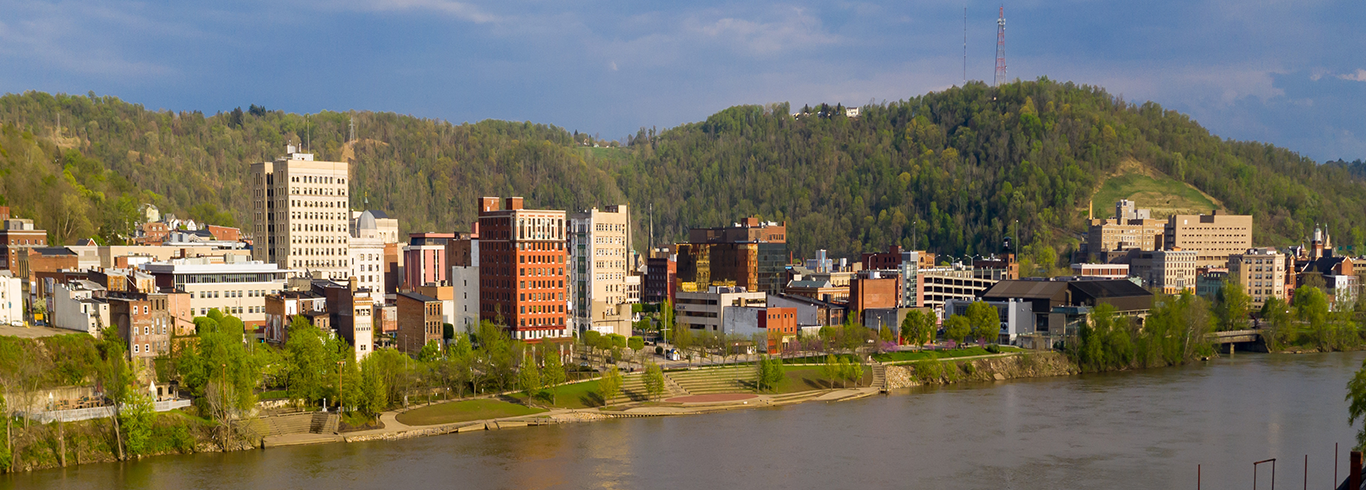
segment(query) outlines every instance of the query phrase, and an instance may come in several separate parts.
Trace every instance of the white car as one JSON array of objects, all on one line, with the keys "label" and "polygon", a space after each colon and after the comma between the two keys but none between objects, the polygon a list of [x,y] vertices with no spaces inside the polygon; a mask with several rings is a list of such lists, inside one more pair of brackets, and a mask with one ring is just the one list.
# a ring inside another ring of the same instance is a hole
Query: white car
[{"label": "white car", "polygon": [[12,326],[19,327],[24,326],[24,323],[20,320],[14,320],[10,322],[11,327]]}]

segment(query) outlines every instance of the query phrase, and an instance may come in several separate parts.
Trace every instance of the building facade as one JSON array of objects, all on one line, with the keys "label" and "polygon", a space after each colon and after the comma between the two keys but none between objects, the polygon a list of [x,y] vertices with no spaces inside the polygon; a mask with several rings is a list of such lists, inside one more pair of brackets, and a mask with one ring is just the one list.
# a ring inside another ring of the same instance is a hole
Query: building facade
[{"label": "building facade", "polygon": [[478,216],[481,319],[494,321],[506,326],[514,338],[526,341],[569,338],[573,335],[567,320],[567,277],[566,273],[568,226],[565,211],[524,209],[522,197],[497,198],[485,197],[480,199]]},{"label": "building facade", "polygon": [[349,249],[349,225],[351,214],[349,207],[349,167],[347,162],[315,161],[313,154],[296,152],[296,148],[290,145],[287,154],[273,161],[253,164],[250,171],[251,184],[253,255],[255,260],[276,265],[283,269],[320,271],[329,279],[344,280],[352,274]]},{"label": "building facade", "polygon": [[[385,286],[384,275],[384,241],[373,214],[369,211],[365,211],[358,218],[352,232],[349,248],[351,270],[350,277],[355,277],[359,287],[375,291],[384,291]],[[380,295],[381,301],[384,296]]]},{"label": "building facade", "polygon": [[767,222],[752,217],[728,227],[691,229],[688,244],[677,244],[677,277],[683,290],[705,291],[712,286],[731,286],[742,287],[749,291],[779,293],[786,285],[785,275],[788,258],[785,223]]},{"label": "building facade", "polygon": [[397,326],[396,341],[399,350],[409,354],[417,354],[429,342],[442,339],[442,328],[443,302],[437,298],[418,293],[405,293],[397,294]]},{"label": "building facade", "polygon": [[1228,256],[1228,278],[1248,295],[1252,309],[1260,309],[1266,301],[1273,298],[1286,299],[1285,283],[1287,273],[1285,255],[1278,252],[1273,248],[1255,248]]},{"label": "building facade", "polygon": [[1197,252],[1196,267],[1228,267],[1228,255],[1242,253],[1252,247],[1252,216],[1220,214],[1216,213],[1209,215],[1173,215],[1169,217],[1164,229],[1165,250],[1192,250]]},{"label": "building facade", "polygon": [[607,310],[618,311],[622,305],[630,302],[627,280],[634,272],[630,269],[631,247],[631,232],[629,211],[627,205],[614,205],[601,210],[594,208],[570,215],[569,253],[570,263],[568,270],[571,300],[573,325],[579,333],[592,329],[594,320],[607,316]]},{"label": "building facade", "polygon": [[203,316],[214,308],[225,314],[239,317],[247,326],[262,326],[266,323],[265,296],[284,290],[289,271],[283,270],[276,264],[253,261],[244,261],[229,263],[215,263],[202,258],[192,259],[176,259],[168,262],[144,264],[144,269],[154,277],[157,290],[189,293],[189,305],[193,316]]},{"label": "building facade", "polygon": [[426,232],[410,234],[409,243],[403,247],[404,280],[402,288],[410,290],[419,286],[446,281],[449,270],[447,248],[450,242],[457,236],[453,233]]},{"label": "building facade", "polygon": [[725,318],[725,308],[730,307],[767,307],[767,294],[763,292],[750,292],[738,287],[711,287],[705,292],[691,292],[681,291],[677,293],[675,323],[678,328],[689,328],[695,332],[704,332],[714,334],[721,333]]}]

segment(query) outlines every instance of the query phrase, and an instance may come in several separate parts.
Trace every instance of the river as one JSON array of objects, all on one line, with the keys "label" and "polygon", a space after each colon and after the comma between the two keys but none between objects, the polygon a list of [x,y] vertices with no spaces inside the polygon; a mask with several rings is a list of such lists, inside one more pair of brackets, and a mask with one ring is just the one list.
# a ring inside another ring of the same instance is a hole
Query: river
[{"label": "river", "polygon": [[[232,453],[160,457],[132,463],[90,465],[0,477],[0,487],[30,489],[247,489],[610,488],[719,489],[734,488],[1010,488],[1033,489],[1090,488],[1121,489],[1196,488],[1197,464],[1202,466],[1203,489],[1252,488],[1254,461],[1277,457],[1276,481],[1283,488],[1302,488],[1307,454],[1310,488],[1332,488],[1334,443],[1342,443],[1338,470],[1343,477],[1354,431],[1346,423],[1345,383],[1366,357],[1366,352],[1299,355],[1250,354],[1177,368],[919,389],[843,403],[816,403],[697,416],[623,420],[430,437],[400,441],[294,447]],[[1270,488],[1271,469],[1265,465],[1257,476],[1259,488]]]}]

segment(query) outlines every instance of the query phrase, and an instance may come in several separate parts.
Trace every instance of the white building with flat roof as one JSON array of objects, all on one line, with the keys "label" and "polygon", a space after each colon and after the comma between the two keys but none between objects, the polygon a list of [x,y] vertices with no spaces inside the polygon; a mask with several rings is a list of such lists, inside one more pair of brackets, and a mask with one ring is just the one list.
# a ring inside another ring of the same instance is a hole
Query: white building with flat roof
[{"label": "white building with flat roof", "polygon": [[324,277],[339,281],[345,281],[351,274],[349,246],[351,213],[349,203],[349,166],[347,162],[315,161],[312,153],[300,153],[290,144],[287,154],[273,161],[253,164],[250,168],[253,251],[254,260],[275,264],[282,268],[324,272]]},{"label": "white building with flat roof", "polygon": [[167,262],[145,264],[142,268],[155,277],[156,288],[163,290],[167,289],[189,293],[191,316],[202,316],[215,307],[225,314],[239,317],[244,323],[261,325],[266,321],[265,308],[265,296],[285,290],[287,278],[296,272],[279,268],[276,264],[257,261],[247,261],[224,263],[212,263],[205,258],[177,259]]}]

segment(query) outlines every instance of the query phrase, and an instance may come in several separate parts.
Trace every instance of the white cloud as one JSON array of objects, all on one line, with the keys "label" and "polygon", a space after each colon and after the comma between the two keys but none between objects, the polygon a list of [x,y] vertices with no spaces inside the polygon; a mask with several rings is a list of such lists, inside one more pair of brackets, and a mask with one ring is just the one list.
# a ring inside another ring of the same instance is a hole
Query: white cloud
[{"label": "white cloud", "polygon": [[1366,69],[1358,69],[1355,73],[1351,73],[1338,75],[1338,78],[1345,80],[1348,80],[1362,82],[1366,82]]},{"label": "white cloud", "polygon": [[789,8],[778,11],[778,15],[759,20],[731,17],[714,18],[714,14],[694,16],[683,23],[685,32],[723,43],[733,43],[743,51],[759,55],[765,55],[780,52],[836,43],[840,38],[824,30],[820,19],[801,8]]},{"label": "white cloud", "polygon": [[405,11],[428,11],[441,13],[475,23],[490,23],[500,21],[499,17],[473,4],[449,0],[363,0],[354,2],[335,4],[342,7],[353,10],[382,12]]}]

